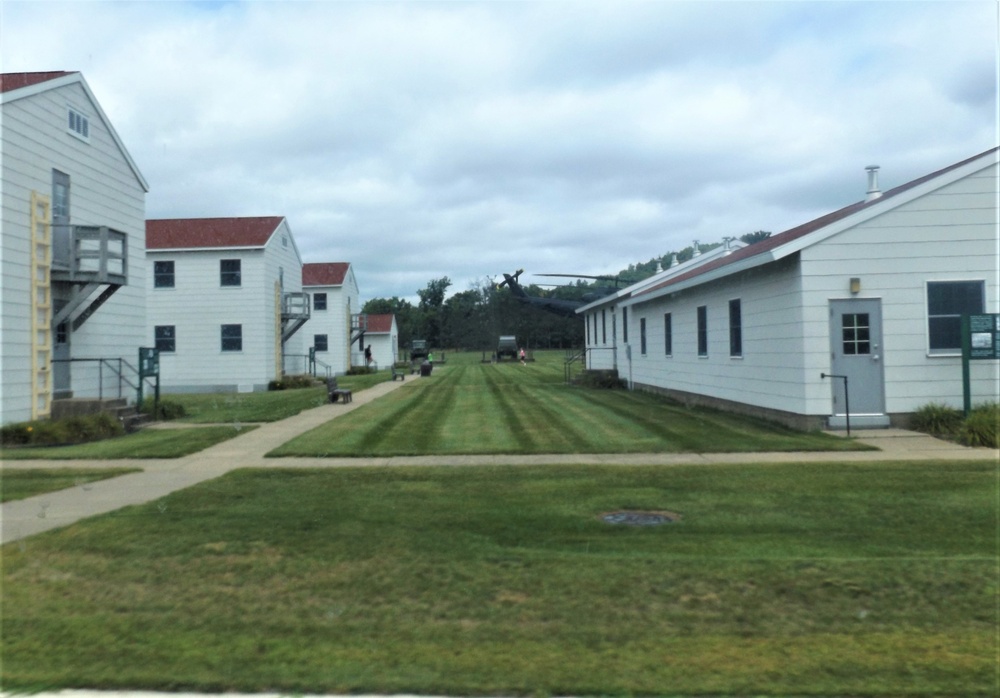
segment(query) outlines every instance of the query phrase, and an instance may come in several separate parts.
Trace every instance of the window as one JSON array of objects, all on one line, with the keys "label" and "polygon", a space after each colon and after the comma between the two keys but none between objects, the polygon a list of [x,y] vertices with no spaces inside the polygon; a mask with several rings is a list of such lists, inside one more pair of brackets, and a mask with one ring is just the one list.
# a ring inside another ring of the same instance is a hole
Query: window
[{"label": "window", "polygon": [[224,352],[237,352],[242,351],[242,325],[238,324],[223,324],[221,327],[221,350]]},{"label": "window", "polygon": [[601,319],[602,325],[602,344],[607,344],[606,329],[606,310],[602,309]]},{"label": "window", "polygon": [[154,261],[154,288],[173,288],[175,285],[175,276],[174,261]]},{"label": "window", "polygon": [[585,316],[586,334],[586,344],[588,347],[591,343],[591,315]]},{"label": "window", "polygon": [[56,325],[55,338],[55,344],[60,345],[68,344],[69,337],[67,323],[63,322]]},{"label": "window", "polygon": [[842,318],[842,338],[844,355],[867,355],[871,353],[871,334],[870,317],[868,313],[843,313]]},{"label": "window", "polygon": [[640,350],[642,355],[646,355],[647,351],[646,322],[646,318],[640,318]]},{"label": "window", "polygon": [[742,332],[741,303],[740,299],[729,300],[729,331],[730,353],[730,357],[742,357]]},{"label": "window", "polygon": [[154,342],[155,348],[161,352],[176,352],[176,343],[175,326],[154,326]]},{"label": "window", "polygon": [[627,307],[622,309],[623,325],[623,342],[627,344],[628,342],[628,311]]},{"label": "window", "polygon": [[316,351],[320,351],[324,352],[328,351],[328,334],[315,334],[314,337],[314,341],[313,346]]},{"label": "window", "polygon": [[237,287],[241,286],[241,260],[237,259],[224,259],[220,261],[220,285],[224,287]]},{"label": "window", "polygon": [[664,313],[664,338],[665,356],[672,356],[672,313]]},{"label": "window", "polygon": [[698,356],[703,357],[708,357],[708,340],[707,317],[707,306],[699,306],[697,309],[697,340]]},{"label": "window", "polygon": [[86,141],[89,141],[89,119],[78,111],[70,107],[68,110],[68,129],[70,133]]},{"label": "window", "polygon": [[961,352],[961,315],[983,313],[985,286],[984,281],[953,281],[949,282],[927,282],[928,327],[929,351],[932,354],[952,354]]},{"label": "window", "polygon": [[313,293],[313,310],[327,310],[327,293]]}]

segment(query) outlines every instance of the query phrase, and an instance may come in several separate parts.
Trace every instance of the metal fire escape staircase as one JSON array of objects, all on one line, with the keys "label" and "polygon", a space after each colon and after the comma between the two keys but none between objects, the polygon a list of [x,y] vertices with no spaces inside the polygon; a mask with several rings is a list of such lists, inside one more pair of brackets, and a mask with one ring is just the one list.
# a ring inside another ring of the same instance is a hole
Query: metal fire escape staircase
[{"label": "metal fire escape staircase", "polygon": [[282,294],[281,323],[282,343],[286,342],[292,336],[308,321],[311,315],[310,294],[302,292],[289,292]]},{"label": "metal fire escape staircase", "polygon": [[71,320],[72,331],[76,331],[122,286],[128,283],[128,263],[127,234],[105,226],[53,225],[53,244],[50,277],[53,286],[68,286],[72,289],[65,305],[52,316],[52,328]]},{"label": "metal fire escape staircase", "polygon": [[351,314],[351,338],[349,344],[353,344],[356,340],[359,340],[359,347],[362,347],[364,335],[368,328],[368,318],[367,314]]}]

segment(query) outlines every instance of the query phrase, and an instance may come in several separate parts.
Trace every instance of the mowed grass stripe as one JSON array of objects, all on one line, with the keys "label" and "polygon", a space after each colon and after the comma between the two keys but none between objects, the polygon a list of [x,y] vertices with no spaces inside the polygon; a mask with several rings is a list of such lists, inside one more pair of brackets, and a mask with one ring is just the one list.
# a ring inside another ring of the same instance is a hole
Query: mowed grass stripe
[{"label": "mowed grass stripe", "polygon": [[764,422],[708,410],[686,409],[652,394],[614,390],[599,390],[564,384],[561,376],[561,355],[538,353],[539,360],[524,366],[518,363],[483,364],[467,355],[452,355],[448,363],[414,385],[407,385],[383,398],[295,439],[268,454],[272,456],[378,456],[452,454],[705,452],[819,450],[863,450],[864,445],[818,433],[802,433]]}]

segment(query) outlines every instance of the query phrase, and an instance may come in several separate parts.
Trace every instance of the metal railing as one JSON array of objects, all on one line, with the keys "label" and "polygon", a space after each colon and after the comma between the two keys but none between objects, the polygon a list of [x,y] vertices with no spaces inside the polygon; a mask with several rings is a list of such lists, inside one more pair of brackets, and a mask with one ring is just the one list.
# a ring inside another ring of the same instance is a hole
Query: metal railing
[{"label": "metal railing", "polygon": [[[98,400],[111,399],[122,399],[128,390],[132,390],[138,396],[141,381],[138,369],[122,357],[113,358],[86,358],[52,359],[53,375],[57,364],[78,364],[91,369],[81,376],[77,371],[70,371],[70,392],[79,397],[94,397],[94,391]],[[58,391],[54,386],[53,392],[56,400]],[[80,386],[80,390],[72,389],[74,385]]]}]

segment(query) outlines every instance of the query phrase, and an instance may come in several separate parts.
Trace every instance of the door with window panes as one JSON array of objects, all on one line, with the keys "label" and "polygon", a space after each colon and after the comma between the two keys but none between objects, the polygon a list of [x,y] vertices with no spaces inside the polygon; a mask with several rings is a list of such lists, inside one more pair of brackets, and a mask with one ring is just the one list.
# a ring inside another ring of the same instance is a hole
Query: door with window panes
[{"label": "door with window panes", "polygon": [[[881,307],[881,301],[877,299],[830,300],[831,374],[847,376],[850,415],[883,415],[885,410]],[[833,378],[831,382],[833,397],[833,415],[843,415],[847,414],[843,379]]]}]

